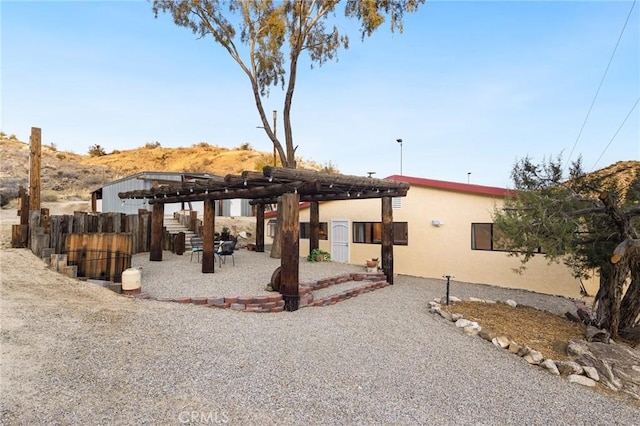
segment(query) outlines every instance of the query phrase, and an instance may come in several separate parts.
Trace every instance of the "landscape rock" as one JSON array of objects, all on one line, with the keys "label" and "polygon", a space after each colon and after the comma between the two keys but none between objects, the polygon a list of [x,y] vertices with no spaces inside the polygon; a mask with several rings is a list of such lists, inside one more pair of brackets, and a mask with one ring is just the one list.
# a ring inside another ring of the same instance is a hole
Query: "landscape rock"
[{"label": "landscape rock", "polygon": [[445,319],[449,321],[453,321],[452,314],[448,312],[440,310],[439,309],[438,314],[439,314]]},{"label": "landscape rock", "polygon": [[540,362],[540,366],[544,368],[550,373],[554,375],[560,375],[560,373],[556,365],[555,361],[554,361],[550,359],[545,359],[541,364]]},{"label": "landscape rock", "polygon": [[456,327],[461,328],[467,327],[467,326],[471,325],[472,322],[466,319],[462,318],[460,319],[458,319],[455,323]]},{"label": "landscape rock", "polygon": [[467,326],[463,328],[463,332],[467,335],[477,335],[481,331],[481,327],[475,322],[473,322]]},{"label": "landscape rock", "polygon": [[584,375],[585,375],[595,381],[599,381],[599,375],[597,371],[594,367],[586,366],[583,367]]},{"label": "landscape rock", "polygon": [[594,367],[597,371],[599,377],[599,381],[611,389],[616,391],[620,390],[630,395],[640,401],[640,369],[634,367],[640,366],[640,351],[621,344],[614,343],[608,344],[597,342],[587,342],[583,340],[574,340],[569,343],[567,352],[570,357],[581,365],[589,367]]},{"label": "landscape rock", "polygon": [[593,387],[597,384],[596,383],[595,381],[585,376],[573,374],[569,376],[568,377],[569,382],[573,383],[577,383],[584,386]]},{"label": "landscape rock", "polygon": [[583,367],[578,363],[574,361],[556,361],[556,365],[560,373],[564,376],[568,376],[573,374],[578,375],[583,374]]},{"label": "landscape rock", "polygon": [[488,341],[492,341],[496,336],[497,338],[497,334],[491,330],[487,329],[481,329],[479,333],[479,336],[484,339]]},{"label": "landscape rock", "polygon": [[506,300],[505,303],[510,306],[515,308],[516,306],[517,308],[517,303],[515,301],[508,299],[510,300]]},{"label": "landscape rock", "polygon": [[508,347],[509,352],[513,354],[517,354],[521,349],[522,347],[523,346],[517,343],[512,341],[511,341]]},{"label": "landscape rock", "polygon": [[585,337],[588,342],[594,342],[609,343],[610,339],[610,335],[608,331],[589,325],[585,330]]},{"label": "landscape rock", "polygon": [[458,313],[453,313],[455,314],[451,314],[451,318],[452,322],[456,322],[458,320],[463,318],[463,315]]},{"label": "landscape rock", "polygon": [[504,349],[508,347],[510,343],[510,338],[504,335],[500,335],[492,339],[492,343],[496,346],[500,348]]},{"label": "landscape rock", "polygon": [[523,357],[529,364],[538,365],[544,360],[544,356],[539,352],[535,350],[530,350],[528,354]]}]

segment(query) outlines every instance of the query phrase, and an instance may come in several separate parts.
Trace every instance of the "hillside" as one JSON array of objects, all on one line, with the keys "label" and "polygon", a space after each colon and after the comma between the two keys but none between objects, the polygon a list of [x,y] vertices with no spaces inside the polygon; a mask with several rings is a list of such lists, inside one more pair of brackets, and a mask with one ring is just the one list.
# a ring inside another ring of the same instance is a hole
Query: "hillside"
[{"label": "hillside", "polygon": [[[148,144],[139,148],[91,156],[59,151],[54,146],[42,145],[42,201],[87,200],[92,191],[113,180],[143,171],[156,171],[206,173],[217,175],[238,174],[246,170],[259,170],[272,163],[272,153],[252,150],[247,144],[235,149],[220,147],[202,142],[189,147],[171,148],[161,147],[159,143]],[[17,196],[19,186],[28,187],[29,145],[16,139],[3,136],[0,139],[0,157],[3,161],[0,165],[0,190],[2,194],[3,204]],[[300,167],[313,170],[337,171],[330,166],[322,166],[312,161],[299,159]]]}]

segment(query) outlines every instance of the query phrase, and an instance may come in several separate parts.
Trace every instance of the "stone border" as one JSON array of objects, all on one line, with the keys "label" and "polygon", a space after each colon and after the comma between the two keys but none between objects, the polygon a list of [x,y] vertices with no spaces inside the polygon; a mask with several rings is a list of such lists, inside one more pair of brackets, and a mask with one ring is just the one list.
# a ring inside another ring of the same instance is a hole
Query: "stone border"
[{"label": "stone border", "polygon": [[[384,273],[349,273],[316,281],[312,283],[299,283],[299,289],[300,299],[299,308],[328,306],[377,289],[386,287],[390,285],[385,279]],[[281,294],[275,294],[263,296],[236,296],[182,297],[152,297],[148,293],[142,292],[138,294],[121,294],[131,298],[188,304],[201,305],[206,307],[228,309],[243,312],[270,313],[283,312],[285,303]],[[335,285],[342,284],[351,281],[362,281],[363,285],[315,300],[312,292]]]},{"label": "stone border", "polygon": [[[520,344],[512,340],[507,335],[499,335],[489,330],[483,330],[479,324],[465,319],[462,314],[453,314],[441,310],[442,298],[437,298],[429,302],[429,312],[438,314],[443,318],[454,323],[456,327],[461,328],[464,334],[471,336],[477,335],[501,349],[506,349],[511,353],[521,357],[531,365],[538,365],[550,373],[557,376],[567,376],[569,382],[576,383],[593,388],[600,379],[597,369],[591,366],[585,366],[573,361],[557,361],[550,359],[545,359],[541,353],[525,345]],[[514,300],[498,301],[486,300],[470,297],[468,301],[479,303],[502,303],[516,308],[517,304]],[[450,302],[461,302],[460,298],[450,297]]]}]

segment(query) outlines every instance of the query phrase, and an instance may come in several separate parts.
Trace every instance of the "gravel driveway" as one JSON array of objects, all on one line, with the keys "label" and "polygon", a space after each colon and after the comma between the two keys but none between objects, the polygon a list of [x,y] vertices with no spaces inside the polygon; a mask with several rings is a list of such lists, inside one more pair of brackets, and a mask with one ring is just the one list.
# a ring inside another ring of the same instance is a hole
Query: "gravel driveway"
[{"label": "gravel driveway", "polygon": [[[398,275],[393,285],[332,306],[302,309],[292,313],[254,314],[190,305],[125,298],[93,285],[66,278],[48,270],[26,250],[0,250],[2,270],[2,376],[1,424],[147,424],[151,425],[194,424],[421,424],[440,425],[547,424],[631,425],[640,423],[639,409],[547,373],[477,337],[467,337],[445,320],[427,312],[427,301],[444,294],[444,282]],[[499,299],[511,298],[523,304],[542,307],[561,313],[573,306],[566,299],[486,286],[454,283],[452,295]],[[143,287],[152,274],[143,272]]]}]

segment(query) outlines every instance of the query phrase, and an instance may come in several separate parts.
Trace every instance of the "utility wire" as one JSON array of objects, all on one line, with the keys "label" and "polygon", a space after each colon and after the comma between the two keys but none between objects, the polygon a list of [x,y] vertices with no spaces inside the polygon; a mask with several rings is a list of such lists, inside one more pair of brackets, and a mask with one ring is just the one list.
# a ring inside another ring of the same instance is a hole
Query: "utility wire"
[{"label": "utility wire", "polygon": [[601,88],[603,84],[609,68],[611,64],[616,52],[629,20],[631,16],[632,12],[637,0],[634,0],[632,4],[629,12],[621,31],[615,46],[600,82],[595,95],[589,108],[581,127],[577,137],[574,143],[566,162],[565,167],[568,165],[574,151],[576,147],[587,122],[593,107],[599,94]]},{"label": "utility wire", "polygon": [[611,144],[629,117],[640,101],[640,97],[638,97],[634,104],[631,108],[629,112],[624,119],[607,145],[594,164],[591,170],[592,171],[594,171],[595,167]]}]

